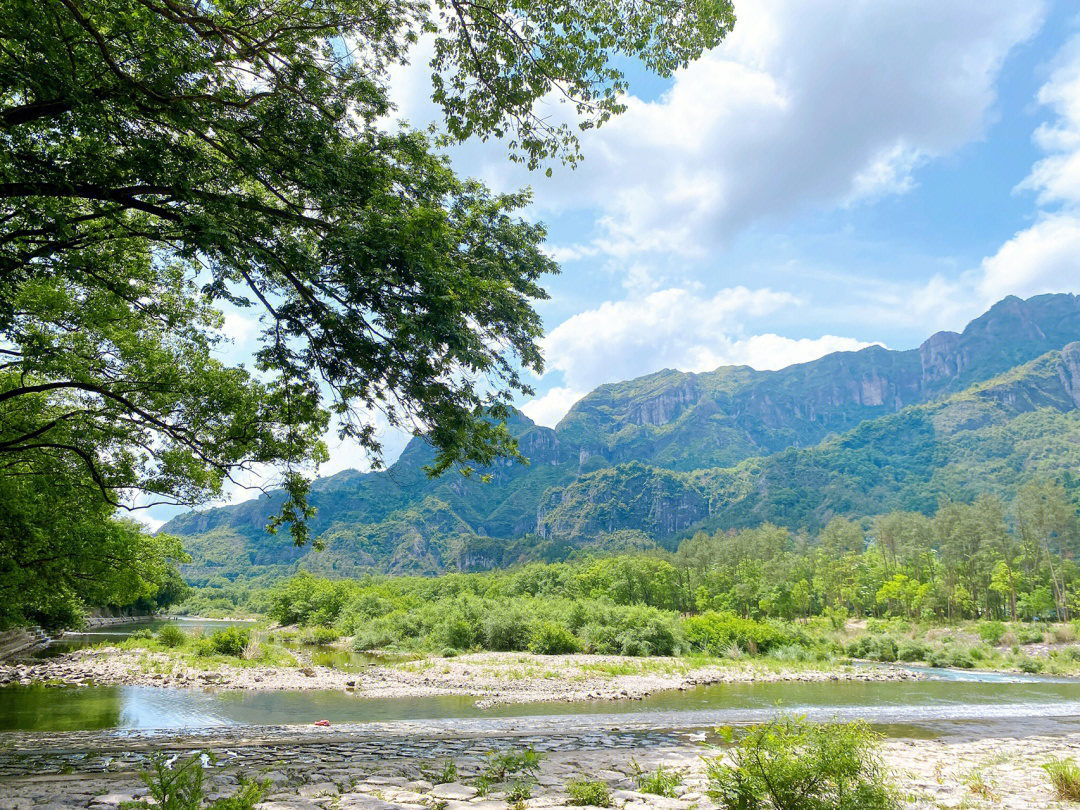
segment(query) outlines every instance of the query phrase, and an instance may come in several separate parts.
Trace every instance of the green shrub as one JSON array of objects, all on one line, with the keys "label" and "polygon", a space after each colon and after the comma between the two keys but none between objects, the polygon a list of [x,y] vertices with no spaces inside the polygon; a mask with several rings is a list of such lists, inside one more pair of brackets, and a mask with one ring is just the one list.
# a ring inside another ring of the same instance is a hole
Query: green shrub
[{"label": "green shrub", "polygon": [[214,652],[223,655],[240,656],[250,641],[250,635],[249,631],[234,627],[230,627],[217,631],[210,636],[209,643]]},{"label": "green shrub", "polygon": [[158,642],[163,646],[167,648],[175,648],[183,645],[189,636],[178,626],[169,624],[162,627],[157,631],[156,637]]},{"label": "green shrub", "polygon": [[[786,717],[748,730],[731,751],[732,766],[717,758],[707,763],[708,794],[722,809],[739,810],[750,808],[784,808],[788,810],[891,810],[900,806],[875,748],[878,738],[865,723],[831,724],[813,724],[799,718]],[[735,736],[728,730],[729,740]]]},{"label": "green shrub", "polygon": [[533,785],[535,784],[534,780],[526,778],[512,780],[505,793],[505,797],[508,803],[515,804],[523,802],[531,798]]},{"label": "green shrub", "polygon": [[[129,809],[152,810],[204,810],[204,798],[202,752],[198,752],[179,763],[168,764],[164,755],[156,754],[151,759],[151,770],[140,775],[149,789],[150,801],[133,802],[126,805]],[[220,798],[205,806],[205,810],[251,810],[269,790],[269,782],[259,782],[241,778],[239,790],[232,796]],[[212,764],[214,759],[212,754],[206,754]]]},{"label": "green shrub", "polygon": [[957,649],[950,654],[949,662],[951,667],[963,669],[970,669],[976,665],[969,650],[963,649]]},{"label": "green shrub", "polygon": [[489,752],[482,775],[493,783],[503,782],[507,776],[520,774],[529,775],[535,775],[545,755],[537,751],[532,746],[523,750],[512,749],[502,752]]},{"label": "green shrub", "polygon": [[792,634],[772,624],[743,618],[730,613],[710,612],[683,619],[682,628],[686,641],[695,648],[719,656],[733,643],[752,654],[768,652],[772,648],[790,644],[795,640]]},{"label": "green shrub", "polygon": [[1018,665],[1021,671],[1026,673],[1033,674],[1041,672],[1044,666],[1043,661],[1037,658],[1025,655],[1019,660]]},{"label": "green shrub", "polygon": [[908,662],[927,661],[928,649],[926,645],[917,641],[904,641],[899,644],[897,650],[897,660]]},{"label": "green shrub", "polygon": [[1043,641],[1044,629],[1041,625],[1035,624],[1030,625],[1020,625],[1015,631],[1018,643],[1022,644],[1035,643]]},{"label": "green shrub", "polygon": [[540,621],[533,629],[529,648],[533,653],[543,655],[553,655],[574,653],[580,651],[580,643],[577,638],[569,629],[558,623],[547,621]]},{"label": "green shrub", "polygon": [[155,636],[154,632],[148,628],[141,628],[129,634],[128,638],[136,640],[146,640],[153,639]]},{"label": "green shrub", "polygon": [[591,806],[607,808],[611,806],[611,798],[608,786],[605,782],[598,780],[579,779],[569,781],[566,786],[567,793],[570,798],[568,804],[579,806]]},{"label": "green shrub", "polygon": [[331,628],[322,626],[317,626],[311,629],[311,643],[317,645],[328,645],[338,640],[340,634],[335,630]]},{"label": "green shrub", "polygon": [[978,630],[980,636],[983,641],[992,645],[998,645],[1008,630],[1006,623],[999,621],[987,621],[980,624]]},{"label": "green shrub", "polygon": [[491,611],[485,618],[482,625],[483,645],[486,649],[500,651],[522,651],[528,649],[532,632],[532,617],[523,610],[514,606]]},{"label": "green shrub", "polygon": [[886,636],[880,636],[874,638],[871,642],[868,653],[868,657],[874,660],[882,662],[891,663],[896,661],[898,656],[898,646],[895,640]]},{"label": "green shrub", "polygon": [[682,784],[683,775],[681,771],[674,769],[669,769],[660,764],[655,771],[647,772],[638,772],[634,779],[640,792],[674,799],[677,795],[675,788]]},{"label": "green shrub", "polygon": [[1047,772],[1058,799],[1062,801],[1080,801],[1080,769],[1072,758],[1050,760],[1041,767]]}]

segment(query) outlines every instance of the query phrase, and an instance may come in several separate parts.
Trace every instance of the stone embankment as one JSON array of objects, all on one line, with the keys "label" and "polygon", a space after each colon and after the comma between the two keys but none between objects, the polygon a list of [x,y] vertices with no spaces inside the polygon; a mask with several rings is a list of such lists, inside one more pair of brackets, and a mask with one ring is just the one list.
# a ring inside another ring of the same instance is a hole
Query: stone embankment
[{"label": "stone embankment", "polygon": [[0,665],[0,685],[44,683],[60,686],[101,685],[130,685],[258,690],[348,689],[363,697],[418,697],[444,695],[474,695],[481,708],[504,703],[638,699],[662,690],[683,690],[705,684],[792,681],[898,681],[919,679],[919,675],[903,668],[884,666],[845,666],[825,671],[774,670],[749,664],[694,667],[678,659],[632,659],[610,656],[538,656],[514,653],[481,653],[449,659],[431,658],[394,665],[370,666],[355,674],[321,666],[280,667],[223,665],[214,669],[200,668],[197,659],[185,659],[165,653],[107,647],[80,650],[51,659]]},{"label": "stone embankment", "polygon": [[[214,753],[217,764],[208,765],[206,785],[209,798],[225,797],[236,791],[241,774],[270,782],[260,810],[506,810],[509,801],[499,787],[481,797],[475,785],[488,751],[533,746],[545,756],[526,808],[538,810],[568,805],[567,782],[584,777],[605,782],[616,810],[713,810],[702,756],[721,756],[723,751],[703,749],[700,732],[627,734],[612,729],[556,738],[536,732],[514,736],[435,736],[411,733],[383,737],[326,729],[319,742],[305,729],[262,736],[251,728],[243,738],[211,740],[170,736],[157,742],[166,755],[181,757],[202,749]],[[1046,735],[1022,724],[999,736],[944,736],[937,739],[889,739],[882,744],[883,759],[899,789],[905,807],[927,810],[934,808],[1024,808],[1058,806],[1041,765],[1050,759],[1080,755],[1080,732]],[[33,770],[0,769],[0,808],[7,810],[112,810],[148,794],[138,775],[154,745],[146,739],[127,750],[55,751],[57,757],[66,757],[64,768],[40,767],[41,748],[50,745],[70,745],[60,740],[46,740],[32,752],[18,752],[21,764],[37,763]],[[640,792],[634,776],[638,769],[652,770],[660,765],[678,772],[681,778],[670,797]]]}]

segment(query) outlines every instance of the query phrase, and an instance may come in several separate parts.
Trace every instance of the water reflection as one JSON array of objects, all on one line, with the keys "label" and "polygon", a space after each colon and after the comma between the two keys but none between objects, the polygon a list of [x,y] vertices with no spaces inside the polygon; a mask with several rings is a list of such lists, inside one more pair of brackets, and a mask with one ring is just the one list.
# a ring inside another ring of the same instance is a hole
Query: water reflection
[{"label": "water reflection", "polygon": [[538,716],[631,715],[643,717],[675,714],[702,724],[746,721],[784,709],[823,718],[834,716],[857,717],[880,723],[971,717],[1054,716],[1080,715],[1080,683],[1026,680],[1019,682],[929,680],[886,683],[859,682],[718,684],[655,694],[639,701],[604,701],[573,703],[527,703],[477,709],[474,696],[363,698],[341,691],[268,692],[130,687],[92,687],[70,688],[12,687],[0,689],[0,730],[148,729],[198,728],[231,724],[259,725],[306,724],[325,718],[334,723],[389,722],[408,720],[471,719],[478,720]]}]

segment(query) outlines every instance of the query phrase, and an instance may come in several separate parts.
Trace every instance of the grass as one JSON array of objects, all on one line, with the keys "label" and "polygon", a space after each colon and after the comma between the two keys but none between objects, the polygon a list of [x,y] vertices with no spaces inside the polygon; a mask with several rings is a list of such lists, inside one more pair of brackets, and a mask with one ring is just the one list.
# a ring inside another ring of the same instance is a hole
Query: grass
[{"label": "grass", "polygon": [[605,782],[598,780],[589,780],[584,778],[569,781],[566,786],[566,790],[569,797],[569,804],[579,806],[593,806],[606,808],[611,806],[611,798],[608,786]]},{"label": "grass", "polygon": [[[94,645],[94,649],[115,648],[127,651],[142,653],[138,664],[145,671],[172,673],[177,663],[182,663],[194,669],[212,671],[226,665],[239,668],[262,666],[273,667],[297,667],[301,664],[292,653],[280,644],[253,636],[252,640],[240,655],[229,655],[218,653],[207,653],[205,645],[200,645],[200,637],[184,633],[185,639],[177,643],[164,644],[156,637],[132,637],[120,641],[106,642]],[[149,654],[167,655],[168,661],[150,659]]]},{"label": "grass", "polygon": [[646,772],[639,769],[635,761],[634,766],[638,771],[635,776],[635,782],[640,792],[668,798],[677,798],[675,789],[682,784],[683,774],[680,770],[666,768],[661,764],[654,771]]},{"label": "grass", "polygon": [[1049,761],[1042,766],[1047,773],[1058,799],[1065,801],[1080,801],[1080,768],[1072,758],[1063,758]]}]

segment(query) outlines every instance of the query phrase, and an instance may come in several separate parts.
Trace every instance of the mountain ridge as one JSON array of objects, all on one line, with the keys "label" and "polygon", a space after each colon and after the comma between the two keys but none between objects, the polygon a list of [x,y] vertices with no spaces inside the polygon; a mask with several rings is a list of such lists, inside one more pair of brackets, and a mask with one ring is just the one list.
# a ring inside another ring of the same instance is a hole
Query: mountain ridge
[{"label": "mountain ridge", "polygon": [[[914,449],[929,434],[949,450],[935,462],[932,455],[920,462],[940,477],[960,462],[950,457],[960,413],[991,420],[970,430],[991,430],[1029,413],[1066,414],[1079,408],[1080,376],[1071,373],[1080,348],[1065,349],[1080,340],[1080,298],[1066,294],[1003,299],[959,332],[937,332],[915,349],[896,351],[876,345],[766,372],[735,365],[697,374],[667,369],[636,379],[600,386],[574,405],[554,429],[515,414],[511,427],[530,465],[502,461],[489,469],[491,484],[452,475],[430,481],[422,471],[432,452],[415,438],[386,472],[345,472],[314,482],[311,501],[319,508],[312,530],[328,547],[320,566],[333,557],[345,569],[433,574],[451,567],[483,567],[530,558],[536,548],[549,555],[591,543],[608,543],[612,532],[635,532],[621,540],[634,544],[664,543],[699,526],[767,519],[795,525],[817,524],[826,514],[858,512],[868,501],[844,475],[856,456],[874,456],[873,448],[855,440],[879,432],[878,443],[898,444],[897,432],[910,431]],[[199,569],[242,569],[245,556],[249,565],[293,565],[311,555],[261,531],[280,496],[269,495],[242,504],[178,516],[161,530],[184,536]],[[924,505],[901,480],[888,481],[867,469],[867,491]],[[818,507],[805,509],[813,494],[803,480],[810,477],[823,489]],[[1038,360],[1063,367],[1057,389]],[[918,479],[933,493],[948,486],[931,474]],[[897,471],[918,454],[898,446]],[[991,419],[984,401],[991,389],[1000,398]],[[832,472],[809,475],[818,466]],[[996,379],[997,389],[979,388]]]}]

